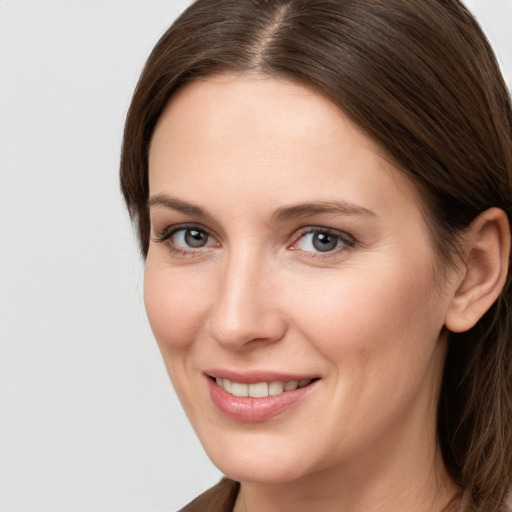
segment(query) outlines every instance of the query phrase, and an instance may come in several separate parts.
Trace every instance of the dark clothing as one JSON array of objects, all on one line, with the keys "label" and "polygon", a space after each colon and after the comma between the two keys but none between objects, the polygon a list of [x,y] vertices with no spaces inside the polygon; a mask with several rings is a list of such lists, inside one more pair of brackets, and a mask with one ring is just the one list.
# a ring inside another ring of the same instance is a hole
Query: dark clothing
[{"label": "dark clothing", "polygon": [[240,487],[239,483],[224,477],[219,483],[199,496],[179,511],[180,512],[232,512],[234,508],[236,500]]}]

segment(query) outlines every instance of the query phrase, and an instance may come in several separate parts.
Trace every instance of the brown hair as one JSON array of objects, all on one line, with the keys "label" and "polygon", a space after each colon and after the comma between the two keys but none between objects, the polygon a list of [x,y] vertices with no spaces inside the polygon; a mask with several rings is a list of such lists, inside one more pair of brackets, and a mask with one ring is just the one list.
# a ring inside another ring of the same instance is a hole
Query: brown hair
[{"label": "brown hair", "polygon": [[[187,82],[214,73],[256,71],[305,83],[326,95],[368,133],[421,192],[434,246],[443,261],[449,263],[457,245],[457,235],[483,211],[495,205],[512,217],[512,112],[510,98],[492,51],[478,24],[459,0],[200,0],[191,5],[157,43],[140,78],[126,121],[121,164],[121,185],[128,209],[138,228],[141,251],[146,256],[149,242],[148,183],[148,151],[155,125],[170,98]],[[460,507],[465,511],[493,512],[503,509],[512,483],[512,289],[510,275],[499,299],[471,331],[450,336],[438,418],[438,438],[446,466],[461,490]]]}]

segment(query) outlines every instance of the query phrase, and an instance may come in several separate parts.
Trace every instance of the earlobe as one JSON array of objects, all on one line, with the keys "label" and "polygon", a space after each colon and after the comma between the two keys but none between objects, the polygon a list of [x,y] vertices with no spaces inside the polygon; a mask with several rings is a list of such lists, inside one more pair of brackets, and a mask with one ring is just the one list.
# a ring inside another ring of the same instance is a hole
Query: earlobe
[{"label": "earlobe", "polygon": [[476,218],[471,225],[466,237],[466,247],[458,285],[446,314],[445,323],[446,328],[453,332],[463,332],[472,328],[497,299],[506,281],[509,262],[511,238],[508,217],[502,209],[492,208],[485,211]]}]

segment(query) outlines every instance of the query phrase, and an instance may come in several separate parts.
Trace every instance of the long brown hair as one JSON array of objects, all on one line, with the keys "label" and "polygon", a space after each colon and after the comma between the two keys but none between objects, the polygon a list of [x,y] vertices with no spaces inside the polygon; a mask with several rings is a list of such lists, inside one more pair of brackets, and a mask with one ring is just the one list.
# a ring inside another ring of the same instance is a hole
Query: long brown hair
[{"label": "long brown hair", "polygon": [[[121,186],[130,213],[137,226],[142,253],[146,255],[149,243],[148,182],[148,151],[153,131],[166,104],[177,90],[191,80],[222,72],[240,73],[253,71],[299,81],[325,94],[373,138],[385,154],[420,190],[433,245],[442,262],[449,265],[457,247],[457,235],[488,207],[501,207],[512,219],[512,111],[510,97],[492,51],[478,24],[459,0],[200,0],[191,5],[158,42],[147,62],[134,95],[126,122],[121,165]],[[438,416],[438,438],[446,466],[461,490],[459,506],[464,511],[495,512],[504,508],[512,480],[512,289],[510,275],[499,299],[471,331],[450,337]]]}]

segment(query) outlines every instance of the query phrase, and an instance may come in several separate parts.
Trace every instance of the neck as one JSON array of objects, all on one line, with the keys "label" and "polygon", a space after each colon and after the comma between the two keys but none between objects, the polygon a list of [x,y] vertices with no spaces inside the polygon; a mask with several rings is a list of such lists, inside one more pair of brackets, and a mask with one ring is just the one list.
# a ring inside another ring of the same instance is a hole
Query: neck
[{"label": "neck", "polygon": [[457,489],[444,468],[440,455],[437,451],[429,454],[430,466],[422,468],[418,452],[411,454],[409,467],[406,471],[403,465],[390,460],[377,466],[367,466],[362,459],[356,469],[352,464],[350,472],[329,470],[318,472],[298,481],[279,484],[253,483],[242,483],[241,489],[234,512],[308,512],[319,509],[325,512],[408,512],[442,512],[456,493]]}]

